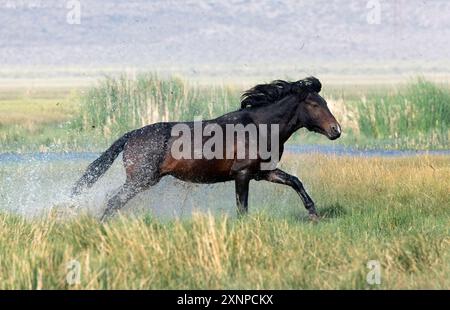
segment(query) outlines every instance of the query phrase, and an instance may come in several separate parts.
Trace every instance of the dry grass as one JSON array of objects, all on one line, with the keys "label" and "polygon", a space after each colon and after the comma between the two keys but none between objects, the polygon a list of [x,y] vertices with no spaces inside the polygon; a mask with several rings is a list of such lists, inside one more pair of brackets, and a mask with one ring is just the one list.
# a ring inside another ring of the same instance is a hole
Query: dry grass
[{"label": "dry grass", "polygon": [[[120,217],[103,226],[87,215],[63,221],[53,216],[43,219],[28,220],[9,214],[0,214],[0,289],[33,288],[107,289],[158,288],[269,288],[273,289],[284,288],[450,288],[450,196],[450,158],[425,156],[410,158],[354,158],[304,155],[287,157],[284,168],[301,176],[316,200],[324,219],[318,224],[309,223],[294,192],[286,187],[261,183],[252,183],[252,189],[261,190],[270,198],[265,206],[251,208],[251,215],[241,220],[209,214],[194,214],[191,219],[163,221],[146,216],[142,217]],[[367,262],[374,259],[381,263],[381,286],[371,286],[366,283]],[[66,282],[67,264],[74,259],[80,263],[81,271],[80,284],[70,285]]]}]

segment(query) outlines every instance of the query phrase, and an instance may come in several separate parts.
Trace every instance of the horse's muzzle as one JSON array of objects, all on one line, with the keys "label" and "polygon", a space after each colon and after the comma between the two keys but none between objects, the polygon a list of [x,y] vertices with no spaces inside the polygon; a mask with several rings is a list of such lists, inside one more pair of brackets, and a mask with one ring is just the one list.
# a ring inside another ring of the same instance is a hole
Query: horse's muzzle
[{"label": "horse's muzzle", "polygon": [[334,140],[339,138],[341,135],[341,128],[339,124],[337,123],[332,125],[331,125],[327,133],[327,135],[330,140]]}]

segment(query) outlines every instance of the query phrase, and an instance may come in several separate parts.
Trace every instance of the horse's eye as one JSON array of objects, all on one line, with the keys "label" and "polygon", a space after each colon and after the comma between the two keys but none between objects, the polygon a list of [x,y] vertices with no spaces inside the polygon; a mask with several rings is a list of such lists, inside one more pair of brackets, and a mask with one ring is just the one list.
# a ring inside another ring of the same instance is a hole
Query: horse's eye
[{"label": "horse's eye", "polygon": [[315,108],[319,107],[319,104],[315,102],[313,102],[311,103],[312,107],[316,107]]}]

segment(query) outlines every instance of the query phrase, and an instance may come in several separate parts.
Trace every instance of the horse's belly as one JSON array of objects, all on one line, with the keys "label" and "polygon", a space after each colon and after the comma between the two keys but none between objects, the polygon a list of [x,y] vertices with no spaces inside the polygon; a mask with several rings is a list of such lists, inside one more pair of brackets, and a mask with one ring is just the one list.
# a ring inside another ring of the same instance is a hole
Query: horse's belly
[{"label": "horse's belly", "polygon": [[230,172],[233,164],[233,160],[221,160],[215,159],[211,160],[199,159],[185,159],[177,160],[170,158],[165,160],[161,168],[161,173],[171,175],[181,180],[196,183],[212,183],[229,181],[233,179]]}]

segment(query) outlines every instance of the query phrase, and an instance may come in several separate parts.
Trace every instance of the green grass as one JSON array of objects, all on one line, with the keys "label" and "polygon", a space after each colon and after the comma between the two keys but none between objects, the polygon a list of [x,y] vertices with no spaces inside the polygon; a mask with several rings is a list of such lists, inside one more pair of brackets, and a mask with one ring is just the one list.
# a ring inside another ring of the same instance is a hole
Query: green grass
[{"label": "green grass", "polygon": [[357,103],[355,107],[358,112],[358,120],[359,130],[362,135],[378,140],[385,141],[395,141],[398,143],[408,143],[408,141],[417,141],[421,144],[428,143],[430,148],[436,148],[450,145],[450,91],[442,88],[437,85],[423,79],[419,79],[407,85],[407,88],[392,95],[381,95],[365,97]]},{"label": "green grass", "polygon": [[[450,106],[450,90],[420,78],[399,89],[374,88],[360,89],[338,89],[331,87],[327,90],[325,85],[324,96],[331,101],[330,106],[342,124],[345,134],[339,143],[361,147],[408,148],[423,148],[428,149],[447,148],[449,144]],[[131,129],[159,121],[190,120],[199,115],[206,119],[212,118],[238,108],[239,96],[244,89],[220,87],[213,88],[192,86],[180,79],[162,80],[152,74],[141,74],[134,81],[123,76],[118,79],[108,79],[98,87],[93,88],[82,98],[80,118],[77,125],[86,130],[95,128],[104,136],[116,136]],[[297,141],[307,141],[311,143],[321,143],[319,136],[301,133],[296,136]]]},{"label": "green grass", "polygon": [[74,124],[83,130],[90,130],[95,129],[104,136],[117,135],[130,130],[144,126],[148,124],[161,121],[192,120],[197,116],[201,116],[206,119],[215,117],[236,109],[239,101],[239,92],[229,87],[219,87],[215,86],[207,87],[194,86],[178,78],[162,79],[153,74],[141,74],[135,79],[128,79],[124,76],[117,79],[108,78],[98,86],[90,89],[81,99],[81,112]]},{"label": "green grass", "polygon": [[[260,182],[251,182],[250,215],[242,219],[218,214],[214,210],[223,208],[223,203],[214,201],[210,206],[213,214],[199,214],[178,220],[157,218],[147,214],[137,216],[129,211],[102,226],[92,215],[80,214],[68,216],[64,206],[54,206],[56,210],[47,217],[26,218],[6,211],[0,214],[0,289],[65,289],[198,288],[202,289],[229,288],[307,289],[312,288],[396,288],[450,288],[450,180],[450,158],[435,156],[396,158],[359,158],[313,155],[285,156],[282,168],[300,177],[316,201],[323,220],[317,224],[310,223],[297,195],[288,187]],[[67,150],[94,151],[102,150],[123,132],[152,122],[170,120],[190,120],[197,115],[212,118],[237,108],[242,87],[217,86],[213,87],[193,85],[179,78],[161,79],[152,74],[142,74],[135,79],[109,78],[90,88],[76,90],[62,88],[0,91],[0,152]],[[449,87],[417,79],[401,87],[324,87],[323,94],[344,129],[344,136],[335,142],[358,147],[436,149],[449,147]],[[44,197],[47,189],[58,190],[52,182],[64,183],[78,167],[60,163],[48,167],[32,181]],[[20,180],[27,179],[30,167],[1,166],[0,187],[20,189],[24,184],[10,184],[19,173]],[[365,280],[368,260],[378,260],[381,265],[381,285],[370,286]],[[67,284],[68,264],[73,260],[79,261],[81,269],[81,284]],[[307,143],[328,143],[324,137],[301,131],[292,141]]]},{"label": "green grass", "polygon": [[[158,219],[151,216],[121,216],[104,225],[88,215],[63,216],[57,211],[48,217],[29,219],[7,213],[0,213],[0,289],[38,289],[42,288],[81,289],[218,289],[222,288],[267,289],[322,289],[437,288],[450,289],[450,223],[449,187],[450,159],[446,157],[425,156],[406,158],[359,158],[303,155],[287,157],[283,164],[284,169],[301,176],[317,202],[319,211],[324,218],[317,224],[309,222],[297,196],[292,190],[283,186],[259,182],[251,183],[251,200],[256,191],[267,196],[266,202],[261,206],[250,205],[250,215],[242,219],[220,215],[197,214],[182,220]],[[381,265],[381,284],[372,286],[366,282],[368,260],[378,260]],[[71,285],[67,283],[68,265],[73,260],[80,262],[80,284]]]},{"label": "green grass", "polygon": [[[450,132],[450,90],[419,78],[398,89],[379,89],[375,88],[346,90],[331,89],[324,91],[324,96],[331,99],[330,106],[342,124],[345,134],[339,143],[350,145],[398,148],[424,148],[429,149],[448,148]],[[211,88],[205,87],[195,87],[180,79],[162,80],[152,74],[141,74],[134,81],[123,76],[119,79],[108,79],[98,87],[92,89],[82,98],[80,118],[78,124],[84,129],[97,128],[105,136],[116,136],[131,129],[159,121],[190,120],[199,115],[206,119],[213,118],[238,108],[239,96],[243,89],[220,87]],[[297,140],[320,141],[316,134],[310,138],[303,133],[297,136]]]},{"label": "green grass", "polygon": [[1,151],[15,151],[35,149],[42,149],[58,142],[70,141],[66,135],[70,135],[65,128],[70,121],[78,114],[79,106],[77,103],[77,95],[76,91],[69,89],[56,87],[58,88],[14,89],[6,90],[2,89],[0,92],[0,135]]},{"label": "green grass", "polygon": [[[93,87],[76,91],[68,89],[56,89],[33,91],[8,91],[0,93],[0,142],[4,151],[54,150],[58,151],[83,150],[101,150],[126,131],[152,123],[162,121],[193,120],[197,115],[207,120],[239,108],[239,97],[246,87],[230,86],[213,86],[195,85],[179,78],[160,79],[156,74],[147,73],[131,78],[124,75],[117,78],[106,78]],[[341,124],[343,129],[343,136],[335,143],[361,148],[418,149],[448,149],[450,140],[450,89],[445,85],[440,85],[418,78],[406,84],[391,87],[381,86],[338,87],[334,85],[324,85],[323,95],[327,100],[333,113]],[[301,130],[290,142],[315,143],[331,143],[321,136]]]}]

